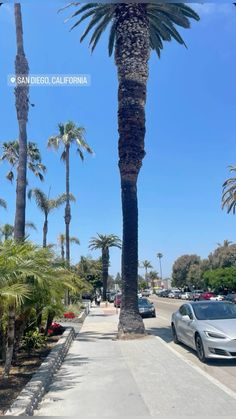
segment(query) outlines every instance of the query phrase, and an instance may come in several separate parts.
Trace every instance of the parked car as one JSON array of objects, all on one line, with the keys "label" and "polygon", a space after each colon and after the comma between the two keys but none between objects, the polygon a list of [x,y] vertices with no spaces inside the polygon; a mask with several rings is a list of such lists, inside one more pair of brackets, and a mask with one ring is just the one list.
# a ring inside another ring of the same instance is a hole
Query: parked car
[{"label": "parked car", "polygon": [[224,300],[227,301],[234,303],[236,303],[236,293],[232,293],[230,294],[229,294],[225,296],[224,295]]},{"label": "parked car", "polygon": [[205,362],[209,358],[217,358],[236,359],[236,305],[226,301],[202,301],[192,302],[193,301],[184,303],[175,313],[172,314],[171,325],[174,343],[181,342],[195,350],[200,361]]},{"label": "parked car", "polygon": [[215,296],[217,295],[212,292],[207,291],[205,292],[204,292],[200,295],[199,300],[199,301],[204,300],[210,300],[211,297],[217,297]]},{"label": "parked car", "polygon": [[190,297],[190,299],[194,301],[198,301],[202,293],[203,295],[204,291],[202,290],[193,290],[195,291],[191,292]]},{"label": "parked car", "polygon": [[210,297],[210,300],[213,301],[223,301],[225,298],[225,296],[221,295],[218,295]]},{"label": "parked car", "polygon": [[114,301],[114,306],[118,308],[120,308],[121,304],[121,299],[122,295],[120,294],[116,294]]},{"label": "parked car", "polygon": [[181,291],[179,290],[171,290],[169,294],[168,295],[169,298],[178,298],[181,293]]},{"label": "parked car", "polygon": [[171,291],[172,290],[162,290],[160,294],[160,297],[168,297],[168,296]]},{"label": "parked car", "polygon": [[180,294],[181,298],[181,299],[185,300],[189,300],[190,296],[190,292],[185,292]]},{"label": "parked car", "polygon": [[107,292],[107,300],[110,302],[114,302],[115,298],[115,297],[117,293],[116,291],[109,291],[111,292]]},{"label": "parked car", "polygon": [[156,317],[156,313],[155,309],[154,304],[150,302],[150,301],[146,298],[143,297],[138,299],[138,304],[139,312],[142,317]]},{"label": "parked car", "polygon": [[142,296],[145,297],[149,297],[151,293],[150,289],[144,289],[142,292]]}]

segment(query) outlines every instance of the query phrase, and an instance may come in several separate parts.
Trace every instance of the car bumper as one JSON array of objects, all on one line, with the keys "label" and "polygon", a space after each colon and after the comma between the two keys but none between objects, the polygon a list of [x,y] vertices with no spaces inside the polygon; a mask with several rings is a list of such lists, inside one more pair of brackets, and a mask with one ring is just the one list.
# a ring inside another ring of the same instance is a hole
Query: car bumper
[{"label": "car bumper", "polygon": [[204,347],[205,355],[208,358],[229,359],[236,359],[236,338],[234,339],[226,339],[223,343],[221,338],[220,340],[214,339],[204,339],[203,342]]},{"label": "car bumper", "polygon": [[156,315],[155,311],[150,311],[152,312],[139,312],[139,314],[140,314],[142,318],[146,318],[155,317]]}]

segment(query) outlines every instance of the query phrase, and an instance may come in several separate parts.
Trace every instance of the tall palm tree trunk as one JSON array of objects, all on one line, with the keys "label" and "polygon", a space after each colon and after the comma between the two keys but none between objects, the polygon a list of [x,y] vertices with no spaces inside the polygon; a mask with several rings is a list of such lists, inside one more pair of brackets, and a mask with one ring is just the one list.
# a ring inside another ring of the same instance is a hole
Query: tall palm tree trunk
[{"label": "tall palm tree trunk", "polygon": [[[25,219],[26,197],[26,181],[27,159],[27,133],[26,129],[28,118],[29,101],[28,97],[29,91],[29,87],[27,84],[21,85],[17,84],[15,90],[15,100],[17,116],[19,128],[19,161],[17,169],[16,207],[14,231],[14,238],[17,240],[22,240],[25,235]],[[23,46],[23,33],[21,11],[21,5],[18,3],[14,4],[15,15],[17,49],[17,53],[15,61],[15,75],[28,76],[29,70],[27,59],[26,59]]]},{"label": "tall palm tree trunk", "polygon": [[144,156],[145,118],[146,86],[148,75],[148,61],[150,53],[148,21],[147,20],[145,4],[134,3],[117,5],[117,32],[115,57],[118,70],[118,78],[119,82],[118,99],[119,161],[119,166],[121,179],[123,224],[122,271],[122,300],[118,330],[120,338],[126,333],[139,334],[145,334],[144,324],[138,310],[138,299],[137,295],[138,287],[137,281],[138,277],[138,212],[137,189],[137,180]]},{"label": "tall palm tree trunk", "polygon": [[61,258],[63,262],[65,260],[65,256],[64,243],[61,243]]},{"label": "tall palm tree trunk", "polygon": [[102,250],[102,270],[103,288],[103,301],[106,301],[107,299],[107,289],[108,277],[109,259],[109,249],[107,248],[103,249]]},{"label": "tall palm tree trunk", "polygon": [[66,232],[65,236],[66,242],[66,260],[69,266],[70,258],[70,237],[69,230],[71,218],[70,199],[70,187],[69,183],[70,179],[69,180],[70,172],[69,149],[70,149],[69,145],[68,144],[65,148],[66,155],[65,159],[66,169],[66,198],[65,217],[65,222]]},{"label": "tall palm tree trunk", "polygon": [[43,247],[46,248],[47,246],[47,240],[48,224],[48,218],[46,214],[45,217],[43,228]]},{"label": "tall palm tree trunk", "polygon": [[[17,84],[15,90],[15,101],[19,130],[19,161],[17,169],[16,207],[14,230],[14,238],[19,241],[23,240],[25,236],[25,219],[26,197],[26,191],[27,151],[27,133],[26,129],[28,118],[29,100],[28,96],[29,92],[29,88],[28,84],[21,85]],[[17,77],[18,75],[27,77],[29,72],[28,62],[25,56],[23,45],[23,32],[21,11],[21,7],[20,3],[14,4],[16,32],[17,52],[15,62],[15,72]],[[9,316],[7,336],[6,358],[3,376],[5,377],[9,375],[13,356],[15,328],[15,304],[11,304],[9,308]]]},{"label": "tall palm tree trunk", "polygon": [[9,305],[8,314],[8,321],[7,334],[6,355],[3,377],[4,378],[8,377],[10,370],[12,362],[15,334],[15,304],[11,304]]},{"label": "tall palm tree trunk", "polygon": [[[65,219],[65,230],[66,250],[66,260],[68,267],[70,263],[70,234],[69,230],[71,218],[70,197],[70,182],[69,184],[70,178],[69,179],[70,173],[70,165],[69,154],[70,146],[66,144],[65,151],[66,177],[66,196]],[[65,304],[68,305],[69,303],[69,290],[65,290]]]}]

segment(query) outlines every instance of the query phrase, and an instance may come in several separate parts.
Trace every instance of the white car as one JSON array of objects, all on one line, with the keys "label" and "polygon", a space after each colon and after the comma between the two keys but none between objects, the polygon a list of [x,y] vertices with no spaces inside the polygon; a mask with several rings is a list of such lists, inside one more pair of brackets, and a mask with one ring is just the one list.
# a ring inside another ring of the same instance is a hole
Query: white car
[{"label": "white car", "polygon": [[185,302],[172,316],[171,325],[174,343],[181,342],[195,350],[201,362],[205,362],[209,358],[236,359],[236,305],[225,301],[212,301],[207,300],[195,302]]},{"label": "white car", "polygon": [[181,294],[181,299],[185,300],[189,300],[190,296],[190,292],[185,292]]},{"label": "white car", "polygon": [[223,301],[224,300],[224,296],[222,295],[218,295],[214,297],[210,297],[210,300],[215,301]]}]

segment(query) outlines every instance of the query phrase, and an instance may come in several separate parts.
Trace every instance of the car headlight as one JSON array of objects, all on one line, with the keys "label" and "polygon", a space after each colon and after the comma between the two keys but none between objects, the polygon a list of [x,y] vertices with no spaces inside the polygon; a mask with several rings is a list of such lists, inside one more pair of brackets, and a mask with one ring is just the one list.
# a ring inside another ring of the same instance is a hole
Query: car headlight
[{"label": "car headlight", "polygon": [[226,336],[220,334],[216,332],[207,331],[203,332],[205,333],[207,337],[211,338],[220,339],[226,339]]}]

